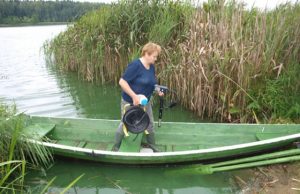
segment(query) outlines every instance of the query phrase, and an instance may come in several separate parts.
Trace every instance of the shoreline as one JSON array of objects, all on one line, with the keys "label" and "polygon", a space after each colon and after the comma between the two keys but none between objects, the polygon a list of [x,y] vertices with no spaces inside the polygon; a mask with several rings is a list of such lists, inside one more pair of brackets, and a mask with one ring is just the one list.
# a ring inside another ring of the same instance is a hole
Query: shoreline
[{"label": "shoreline", "polygon": [[53,25],[66,25],[74,23],[72,22],[40,22],[36,23],[25,23],[9,24],[0,24],[0,27],[15,27],[30,26],[38,26]]}]

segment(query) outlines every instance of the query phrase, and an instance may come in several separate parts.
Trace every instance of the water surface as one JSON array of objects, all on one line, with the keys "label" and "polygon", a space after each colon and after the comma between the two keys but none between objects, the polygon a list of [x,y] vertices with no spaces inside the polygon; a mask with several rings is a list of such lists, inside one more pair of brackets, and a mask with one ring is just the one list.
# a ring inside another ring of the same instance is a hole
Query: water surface
[{"label": "water surface", "polygon": [[[66,73],[58,71],[52,66],[46,64],[44,55],[41,48],[46,40],[50,39],[67,28],[66,25],[46,26],[8,27],[0,28],[0,99],[9,102],[15,102],[20,111],[24,111],[28,114],[35,115],[66,117],[102,118],[111,119],[120,119],[120,88],[112,85],[102,86],[93,84],[78,80],[76,73]],[[228,193],[233,192],[232,181],[233,174],[229,173],[219,173],[211,175],[194,175],[181,173],[173,174],[168,172],[173,168],[167,166],[151,167],[123,166],[93,163],[77,160],[68,160],[56,158],[54,165],[46,171],[31,171],[26,178],[26,184],[30,185],[30,191],[35,194],[41,189],[54,177],[57,177],[49,189],[49,193],[58,193],[77,177],[84,173],[83,178],[67,193],[169,193]],[[199,120],[190,112],[181,107],[165,110],[163,120],[171,121],[199,122]],[[155,118],[157,118],[157,104],[154,104],[154,110]]]}]

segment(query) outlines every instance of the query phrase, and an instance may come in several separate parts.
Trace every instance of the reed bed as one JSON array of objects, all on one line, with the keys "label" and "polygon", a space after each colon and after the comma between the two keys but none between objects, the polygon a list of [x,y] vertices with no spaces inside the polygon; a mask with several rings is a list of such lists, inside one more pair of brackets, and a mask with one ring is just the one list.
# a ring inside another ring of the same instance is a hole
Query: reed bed
[{"label": "reed bed", "polygon": [[149,1],[139,0],[124,0],[111,5],[105,6],[84,16],[68,28],[68,30],[45,44],[45,52],[59,68],[68,71],[76,71],[80,79],[102,84],[109,83],[117,84],[121,74],[130,60],[139,56],[141,46],[149,41],[157,42],[163,46],[163,52],[157,64],[159,82],[177,91],[181,104],[185,107],[195,112],[199,117],[224,122],[266,122],[272,120],[289,119],[293,122],[299,121],[300,113],[300,86],[297,78],[300,72],[300,4],[284,4],[273,10],[259,10],[255,8],[246,11],[243,5],[232,1],[227,2],[211,0],[199,7],[195,7],[188,2],[164,0],[153,0]]},{"label": "reed bed", "polygon": [[49,166],[52,161],[52,156],[49,150],[44,147],[39,145],[35,145],[26,141],[26,137],[22,134],[21,130],[24,126],[25,117],[21,114],[16,115],[17,111],[15,105],[10,105],[4,104],[0,101],[0,193],[21,193],[25,191],[24,184],[24,178],[28,168],[45,167]]}]

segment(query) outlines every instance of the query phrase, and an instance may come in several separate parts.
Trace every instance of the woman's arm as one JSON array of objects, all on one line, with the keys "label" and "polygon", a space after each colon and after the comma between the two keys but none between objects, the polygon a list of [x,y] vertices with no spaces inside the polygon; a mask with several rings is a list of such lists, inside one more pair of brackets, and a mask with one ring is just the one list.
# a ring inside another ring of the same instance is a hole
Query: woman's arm
[{"label": "woman's arm", "polygon": [[127,82],[128,81],[126,81],[122,78],[120,78],[119,83],[119,84],[124,92],[128,94],[132,99],[133,101],[133,105],[138,105],[139,103],[139,98],[136,93],[132,90]]}]

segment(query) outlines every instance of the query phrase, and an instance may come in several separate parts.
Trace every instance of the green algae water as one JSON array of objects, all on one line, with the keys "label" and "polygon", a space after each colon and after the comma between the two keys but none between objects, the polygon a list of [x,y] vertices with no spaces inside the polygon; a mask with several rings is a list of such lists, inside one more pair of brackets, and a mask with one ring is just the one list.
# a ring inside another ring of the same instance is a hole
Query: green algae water
[{"label": "green algae water", "polygon": [[[73,102],[72,104],[76,107],[76,117],[95,118],[110,119],[117,120],[121,119],[120,105],[121,99],[121,90],[119,86],[109,85],[102,86],[78,80],[76,73],[68,73],[67,75],[63,75],[55,70],[53,67],[49,66],[49,71],[54,75],[56,75],[56,79],[59,80],[58,87],[59,87],[66,92],[68,92]],[[163,121],[177,121],[202,122],[195,115],[190,112],[179,106],[176,106],[172,108],[168,108],[164,109],[163,114]],[[159,100],[158,95],[153,95],[151,101],[153,105],[154,118],[158,118]],[[166,105],[170,104],[170,100],[166,100]]]},{"label": "green algae water", "polygon": [[54,177],[57,177],[49,190],[49,193],[58,193],[64,189],[71,181],[84,174],[81,180],[74,187],[70,189],[68,193],[127,193],[160,194],[165,193],[167,194],[180,193],[184,194],[189,193],[193,193],[197,194],[202,193],[208,194],[213,193],[229,193],[233,192],[230,182],[232,181],[230,173],[222,173],[211,175],[205,175],[175,174],[168,173],[173,167],[162,166],[150,167],[119,166],[102,164],[70,160],[58,160],[53,167],[52,167],[44,173],[39,172],[28,175],[27,180],[28,184],[31,185],[30,190],[34,193],[38,193],[45,185],[49,181]]},{"label": "green algae water", "polygon": [[[9,102],[15,102],[19,110],[31,115],[37,115],[63,117],[75,117],[112,119],[116,120],[120,119],[120,87],[111,85],[101,86],[78,80],[77,73],[64,73],[47,64],[41,48],[44,42],[67,28],[64,24],[54,26],[42,26],[8,27],[0,28],[0,99]],[[25,179],[27,191],[33,193],[39,193],[51,179],[56,178],[49,188],[47,193],[59,193],[75,179],[84,173],[83,176],[67,193],[168,193],[229,193],[236,192],[234,186],[234,172],[218,173],[211,175],[195,175],[183,173],[171,173],[174,166],[136,166],[112,165],[60,158],[55,158],[54,164],[48,169],[30,170]],[[163,121],[202,122],[190,112],[178,106],[164,111]],[[157,97],[153,97],[154,108],[154,118],[158,118],[158,108]]]}]

